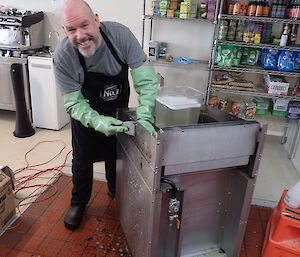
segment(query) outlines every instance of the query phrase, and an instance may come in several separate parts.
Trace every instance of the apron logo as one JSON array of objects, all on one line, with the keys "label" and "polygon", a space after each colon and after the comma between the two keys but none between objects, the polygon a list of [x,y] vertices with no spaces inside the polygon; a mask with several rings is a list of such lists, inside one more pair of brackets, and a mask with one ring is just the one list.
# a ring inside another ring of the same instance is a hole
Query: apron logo
[{"label": "apron logo", "polygon": [[116,85],[110,84],[105,86],[103,92],[100,92],[100,97],[101,97],[103,101],[110,101],[114,100],[118,98],[120,93],[120,89],[121,85]]}]

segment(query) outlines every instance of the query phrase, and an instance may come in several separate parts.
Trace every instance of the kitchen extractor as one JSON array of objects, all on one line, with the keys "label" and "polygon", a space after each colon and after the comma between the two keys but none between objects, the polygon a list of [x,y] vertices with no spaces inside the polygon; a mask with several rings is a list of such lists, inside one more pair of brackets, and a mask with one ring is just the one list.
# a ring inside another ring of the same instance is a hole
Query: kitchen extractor
[{"label": "kitchen extractor", "polygon": [[[203,256],[234,257],[239,256],[245,230],[264,142],[266,127],[261,127],[257,121],[246,121],[230,115],[208,106],[200,106],[197,119],[190,115],[191,119],[181,119],[179,124],[175,122],[176,113],[166,108],[165,112],[172,112],[172,120],[156,124],[155,128],[158,134],[155,138],[137,123],[134,137],[121,132],[117,136],[117,146],[118,150],[117,167],[116,202],[117,213],[132,253],[134,257],[199,257]],[[136,121],[135,109],[127,109],[119,111],[118,118],[124,121]],[[168,113],[156,112],[156,120],[161,121],[161,117],[168,117]]]}]

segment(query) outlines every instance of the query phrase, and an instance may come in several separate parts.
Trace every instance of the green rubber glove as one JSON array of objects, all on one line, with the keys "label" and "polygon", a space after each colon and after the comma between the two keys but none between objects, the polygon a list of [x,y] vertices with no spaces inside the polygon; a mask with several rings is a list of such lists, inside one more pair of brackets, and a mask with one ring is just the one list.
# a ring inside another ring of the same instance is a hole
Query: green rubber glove
[{"label": "green rubber glove", "polygon": [[137,118],[137,122],[144,126],[146,130],[150,132],[154,136],[158,135],[152,125],[154,122],[154,116],[155,104],[157,93],[158,87],[158,83],[155,71],[154,71],[153,67],[144,65],[140,67],[131,70],[131,75],[133,80],[135,91],[137,92],[138,96],[139,105],[136,111]]},{"label": "green rubber glove", "polygon": [[100,115],[97,111],[93,110],[90,106],[87,99],[86,100],[80,91],[76,91],[64,95],[64,105],[66,110],[70,115],[74,119],[80,121],[85,127],[90,128],[94,128],[95,130],[104,134],[107,136],[110,136],[119,132],[123,132],[128,130],[128,128],[122,125],[123,123],[122,121],[109,116]]}]

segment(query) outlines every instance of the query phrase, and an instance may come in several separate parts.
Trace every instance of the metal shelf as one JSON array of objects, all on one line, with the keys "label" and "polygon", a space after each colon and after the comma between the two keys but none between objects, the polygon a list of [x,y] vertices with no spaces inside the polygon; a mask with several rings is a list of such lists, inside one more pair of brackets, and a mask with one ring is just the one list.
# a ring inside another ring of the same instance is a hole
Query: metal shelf
[{"label": "metal shelf", "polygon": [[176,68],[184,68],[188,69],[195,68],[203,70],[209,70],[209,61],[203,60],[191,60],[199,63],[184,64],[173,62],[167,62],[164,60],[158,60],[156,61],[149,61],[150,64],[154,66],[162,66]]},{"label": "metal shelf", "polygon": [[245,72],[263,74],[276,75],[283,76],[287,76],[300,77],[300,72],[286,72],[280,71],[266,70],[258,66],[245,66],[241,65],[240,67],[223,67],[215,66],[211,69],[214,70],[226,71],[241,72]]},{"label": "metal shelf", "polygon": [[273,95],[267,93],[261,92],[264,90],[254,91],[247,91],[228,89],[224,88],[214,87],[214,85],[211,86],[211,91],[230,94],[237,95],[239,95],[255,97],[269,98],[276,99],[276,98],[287,99],[295,101],[300,101],[300,97],[291,96]]},{"label": "metal shelf", "polygon": [[269,44],[262,44],[247,43],[243,42],[231,41],[226,40],[226,41],[219,40],[218,39],[217,44],[222,44],[222,45],[226,44],[231,45],[245,47],[262,48],[278,49],[283,50],[296,51],[300,51],[300,46],[281,46]]},{"label": "metal shelf", "polygon": [[219,19],[238,20],[244,20],[261,22],[272,23],[278,23],[295,24],[300,24],[300,20],[296,20],[279,18],[265,17],[247,16],[231,15],[225,14],[221,14],[220,16],[219,14]]},{"label": "metal shelf", "polygon": [[149,15],[145,15],[144,14],[143,19],[158,20],[176,21],[191,21],[200,22],[204,22],[212,24],[216,23],[214,21],[210,21],[206,19],[192,18],[187,19],[179,18],[172,18],[156,16]]}]

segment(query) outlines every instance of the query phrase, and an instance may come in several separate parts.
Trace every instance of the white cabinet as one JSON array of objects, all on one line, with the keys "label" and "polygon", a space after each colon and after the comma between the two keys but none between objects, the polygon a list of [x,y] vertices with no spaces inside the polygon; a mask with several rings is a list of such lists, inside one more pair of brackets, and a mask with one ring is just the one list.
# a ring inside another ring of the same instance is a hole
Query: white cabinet
[{"label": "white cabinet", "polygon": [[53,70],[52,58],[46,57],[42,57],[30,56],[28,58],[29,74],[30,88],[32,111],[33,126],[41,128],[57,130],[61,129],[64,126],[70,122],[70,118],[64,108],[63,103],[63,96],[59,89],[56,87],[54,75]]}]

